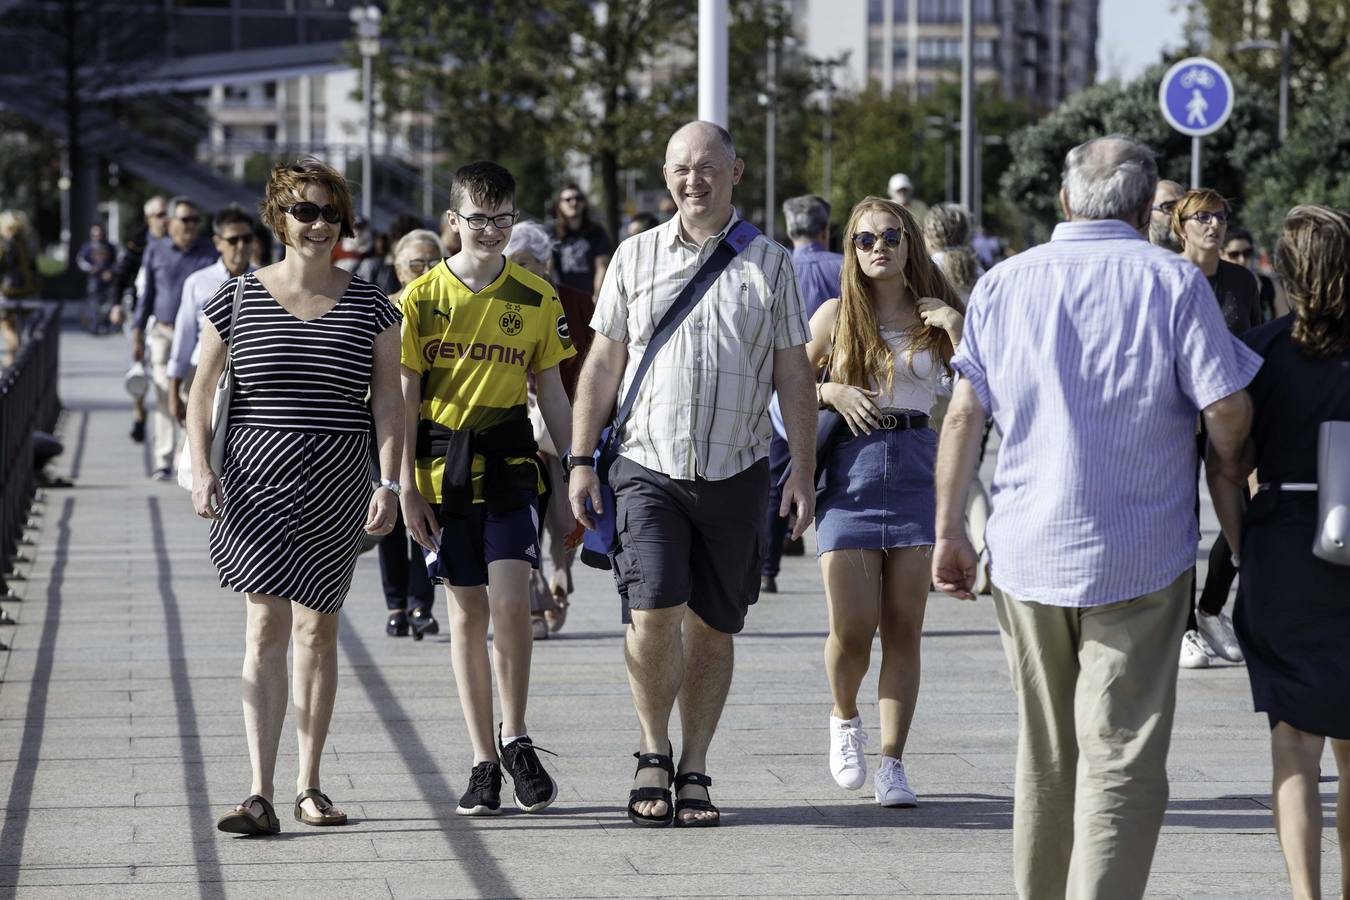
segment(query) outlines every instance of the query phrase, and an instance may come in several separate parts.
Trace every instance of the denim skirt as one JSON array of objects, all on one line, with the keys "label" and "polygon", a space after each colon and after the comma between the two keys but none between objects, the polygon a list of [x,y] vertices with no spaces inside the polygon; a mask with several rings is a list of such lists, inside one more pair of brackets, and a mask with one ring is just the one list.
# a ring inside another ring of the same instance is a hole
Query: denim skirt
[{"label": "denim skirt", "polygon": [[930,426],[916,429],[880,431],[850,438],[836,446],[827,465],[817,497],[817,554],[840,549],[884,549],[932,545],[935,541],[935,491],[934,480],[937,434]]}]

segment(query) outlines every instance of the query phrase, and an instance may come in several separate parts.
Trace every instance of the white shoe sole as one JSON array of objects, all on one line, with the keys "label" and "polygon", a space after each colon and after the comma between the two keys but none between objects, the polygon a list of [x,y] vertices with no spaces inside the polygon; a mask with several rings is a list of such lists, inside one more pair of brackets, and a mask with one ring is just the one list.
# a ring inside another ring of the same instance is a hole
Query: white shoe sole
[{"label": "white shoe sole", "polygon": [[843,789],[852,791],[860,789],[866,782],[867,775],[866,770],[858,770],[856,777],[856,783],[843,780],[840,774],[831,773],[836,784]]},{"label": "white shoe sole", "polygon": [[916,808],[918,804],[916,799],[912,800],[907,800],[909,799],[888,802],[876,797],[877,804],[885,808]]},{"label": "white shoe sole", "polygon": [[532,806],[525,806],[520,802],[513,789],[512,794],[512,801],[516,808],[522,812],[527,813],[535,813],[541,811],[551,805],[557,799],[557,783],[550,778],[550,782],[552,789],[549,798]]},{"label": "white shoe sole", "polygon": [[474,807],[469,808],[458,806],[455,811],[457,815],[464,816],[493,816],[500,815],[502,811],[501,807],[493,808],[483,805],[479,805]]}]

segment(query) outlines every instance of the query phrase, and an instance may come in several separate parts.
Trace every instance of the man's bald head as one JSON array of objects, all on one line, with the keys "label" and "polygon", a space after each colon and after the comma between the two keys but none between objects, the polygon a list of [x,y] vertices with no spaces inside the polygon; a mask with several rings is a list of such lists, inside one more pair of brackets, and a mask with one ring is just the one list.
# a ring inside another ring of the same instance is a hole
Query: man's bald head
[{"label": "man's bald head", "polygon": [[737,157],[733,139],[728,131],[715,123],[700,120],[688,123],[676,130],[669,140],[666,149],[666,160],[669,161],[677,147],[706,148],[718,148],[722,150],[728,163],[734,161]]},{"label": "man's bald head", "polygon": [[1156,163],[1152,151],[1145,145],[1125,135],[1114,134],[1088,141],[1073,148],[1066,156],[1063,177],[1062,199],[1071,217],[1077,220],[1096,220],[1119,219],[1141,226],[1136,220],[1140,212],[1150,203],[1158,180]]}]

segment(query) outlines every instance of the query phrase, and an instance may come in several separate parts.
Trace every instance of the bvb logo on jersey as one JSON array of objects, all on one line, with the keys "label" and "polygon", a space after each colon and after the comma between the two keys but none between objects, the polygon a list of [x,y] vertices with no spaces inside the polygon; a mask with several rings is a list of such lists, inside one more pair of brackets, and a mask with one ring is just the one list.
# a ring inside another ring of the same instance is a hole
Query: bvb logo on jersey
[{"label": "bvb logo on jersey", "polygon": [[499,325],[501,329],[506,335],[511,336],[519,334],[523,327],[523,319],[520,313],[515,311],[508,311],[502,315],[499,321]]}]

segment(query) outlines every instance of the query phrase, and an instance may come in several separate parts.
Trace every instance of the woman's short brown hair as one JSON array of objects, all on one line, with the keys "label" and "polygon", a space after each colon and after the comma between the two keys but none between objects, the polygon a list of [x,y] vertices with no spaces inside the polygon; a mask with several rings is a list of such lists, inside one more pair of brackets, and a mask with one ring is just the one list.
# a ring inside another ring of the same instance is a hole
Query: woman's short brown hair
[{"label": "woman's short brown hair", "polygon": [[345,179],[336,170],[314,157],[301,157],[293,162],[280,164],[273,168],[266,187],[265,197],[259,204],[260,217],[282,243],[287,244],[284,219],[288,208],[301,198],[306,184],[314,184],[325,188],[332,196],[332,204],[340,213],[340,237],[354,237],[354,212],[351,194]]},{"label": "woman's short brown hair", "polygon": [[1326,357],[1350,348],[1350,263],[1350,213],[1321,205],[1299,205],[1287,214],[1275,251],[1275,268],[1283,283],[1295,317],[1291,332],[1294,343],[1309,357]]},{"label": "woman's short brown hair", "polygon": [[1221,211],[1231,216],[1231,207],[1228,201],[1216,191],[1206,188],[1188,190],[1177,201],[1172,213],[1171,228],[1175,237],[1184,246],[1185,241],[1184,224],[1189,217],[1200,211]]}]

